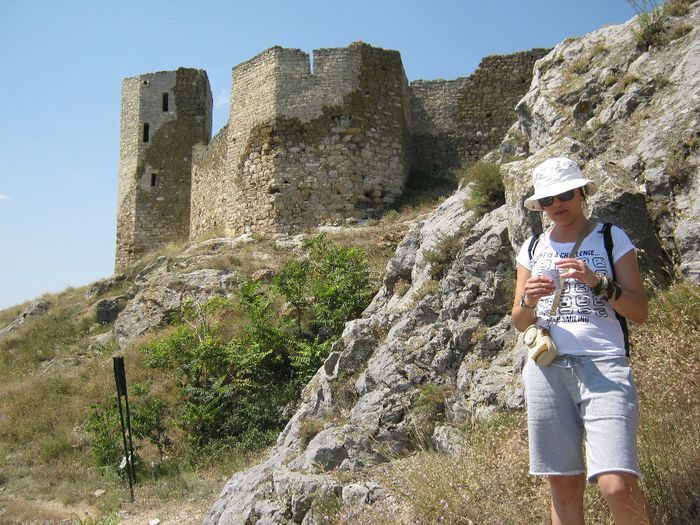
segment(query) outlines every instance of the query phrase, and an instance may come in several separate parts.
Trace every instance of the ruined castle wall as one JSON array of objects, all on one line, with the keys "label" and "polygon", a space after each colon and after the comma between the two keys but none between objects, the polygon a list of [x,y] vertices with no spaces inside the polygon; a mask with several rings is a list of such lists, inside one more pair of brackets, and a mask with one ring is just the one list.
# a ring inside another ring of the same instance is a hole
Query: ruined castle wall
[{"label": "ruined castle wall", "polygon": [[[226,217],[225,234],[231,235],[245,231],[247,226],[269,232],[273,224],[272,202],[268,194],[268,187],[274,167],[274,159],[269,153],[270,145],[264,140],[277,113],[277,78],[281,71],[277,69],[278,63],[285,61],[281,57],[292,54],[296,51],[274,47],[235,67],[232,73],[232,90],[225,165],[226,178],[225,185],[226,200],[236,205],[228,208]],[[251,148],[251,143],[259,144],[258,148]]]},{"label": "ruined castle wall", "polygon": [[224,126],[208,145],[198,144],[194,146],[192,156],[192,182],[190,212],[190,239],[193,240],[206,235],[217,234],[223,234],[226,221],[227,212],[226,163],[228,128]]},{"label": "ruined castle wall", "polygon": [[359,218],[392,202],[402,193],[409,163],[408,88],[399,53],[373,48],[364,44],[353,44],[347,48],[318,50],[314,55],[315,72],[311,75],[308,56],[301,51],[273,48],[234,69],[228,167],[237,171],[233,186],[233,201],[242,204],[231,214],[228,231],[294,232],[326,222],[340,222]]},{"label": "ruined castle wall", "polygon": [[192,239],[214,232],[230,236],[245,232],[292,233],[325,224],[338,224],[374,215],[397,200],[402,193],[409,170],[417,174],[450,176],[452,170],[466,162],[473,162],[497,145],[515,118],[514,107],[529,86],[535,60],[546,53],[546,49],[485,58],[472,76],[454,80],[418,81],[408,85],[399,53],[356,42],[346,48],[314,50],[313,72],[308,54],[296,49],[271,48],[233,68],[231,105],[228,125],[211,141],[211,94],[205,71],[182,68],[123,80],[122,98],[117,249],[117,269],[145,253],[172,241]]},{"label": "ruined castle wall", "polygon": [[122,104],[122,148],[120,152],[120,184],[117,228],[118,234],[116,265],[119,269],[148,251],[156,249],[172,241],[186,240],[189,236],[191,157],[194,144],[210,140],[212,99],[206,72],[199,70],[181,68],[176,71],[154,73],[124,80]]},{"label": "ruined castle wall", "polygon": [[326,106],[323,115],[301,123],[287,122],[278,128],[278,132],[285,142],[277,175],[278,191],[275,207],[281,217],[280,222],[297,231],[323,223],[337,224],[358,219],[374,213],[395,201],[402,194],[408,167],[410,142],[405,111],[408,107],[407,84],[399,53],[356,44],[347,48],[323,50],[314,54],[316,83],[310,91],[320,100],[335,80],[348,90],[338,104]]},{"label": "ruined castle wall", "polygon": [[471,76],[453,80],[415,81],[410,84],[413,156],[411,169],[417,175],[450,176],[451,171],[462,165],[474,162],[499,144],[508,129],[516,119],[514,107],[526,92],[531,81],[534,62],[546,54],[547,50],[535,49],[526,52],[486,57]]}]

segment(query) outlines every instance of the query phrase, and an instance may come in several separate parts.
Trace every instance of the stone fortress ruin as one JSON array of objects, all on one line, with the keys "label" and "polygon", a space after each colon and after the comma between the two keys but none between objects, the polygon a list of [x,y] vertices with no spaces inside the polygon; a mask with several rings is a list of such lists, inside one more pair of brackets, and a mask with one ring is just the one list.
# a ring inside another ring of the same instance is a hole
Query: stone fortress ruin
[{"label": "stone fortress ruin", "polygon": [[407,81],[399,52],[354,42],[349,47],[313,50],[313,72],[308,54],[300,50],[274,47],[233,68],[229,122],[212,138],[212,97],[206,71],[184,68],[127,78],[122,83],[116,262],[117,272],[147,252],[172,242],[199,238],[212,232],[227,236],[245,233],[294,233],[323,224],[336,224],[356,221],[387,208],[401,196],[408,177],[444,177],[465,162],[473,162],[498,145],[515,118],[514,106],[529,88],[534,62],[547,52],[543,49],[485,58],[473,75],[453,80]]}]

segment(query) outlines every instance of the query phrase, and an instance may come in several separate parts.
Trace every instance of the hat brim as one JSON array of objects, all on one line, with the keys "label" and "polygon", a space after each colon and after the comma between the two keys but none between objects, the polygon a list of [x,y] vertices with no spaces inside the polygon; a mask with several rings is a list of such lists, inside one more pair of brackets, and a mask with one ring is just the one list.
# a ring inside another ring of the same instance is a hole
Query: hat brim
[{"label": "hat brim", "polygon": [[585,187],[585,192],[587,196],[593,196],[597,191],[597,184],[590,179],[580,178],[561,182],[547,187],[547,190],[539,193],[535,192],[532,196],[528,197],[524,202],[524,206],[528,209],[534,211],[542,211],[542,207],[537,200],[546,197],[558,195],[564,192],[581,187]]}]

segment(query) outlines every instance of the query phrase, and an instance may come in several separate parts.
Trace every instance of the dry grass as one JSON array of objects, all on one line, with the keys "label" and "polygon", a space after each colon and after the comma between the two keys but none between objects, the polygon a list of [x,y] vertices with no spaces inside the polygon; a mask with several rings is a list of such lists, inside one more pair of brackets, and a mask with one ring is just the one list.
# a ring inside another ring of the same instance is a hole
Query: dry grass
[{"label": "dry grass", "polygon": [[20,304],[9,307],[0,311],[0,330],[5,327],[9,325],[14,319],[22,313],[27,306],[28,306],[29,302],[25,302]]},{"label": "dry grass", "polygon": [[687,0],[666,0],[664,3],[664,8],[666,13],[671,16],[683,16],[689,13],[689,6],[690,2]]},{"label": "dry grass", "polygon": [[[211,504],[228,476],[261,460],[260,454],[228,449],[212,450],[197,458],[184,455],[184,435],[176,429],[171,436],[174,442],[170,457],[162,462],[155,447],[145,443],[138,450],[143,462],[136,491],[141,504],[127,505],[128,488],[123,479],[95,467],[85,426],[93,402],[105,402],[115,391],[110,352],[87,352],[91,337],[110,329],[94,323],[96,298],[84,298],[85,287],[44,296],[54,304],[46,314],[31,319],[16,331],[0,339],[0,507],[4,507],[3,522],[26,522],[31,518],[49,521],[70,520],[72,511],[84,523],[106,523],[117,509],[130,509],[130,515],[146,517],[139,509],[156,509],[159,514],[168,515],[167,507],[192,499],[203,502],[196,511],[201,515]],[[217,248],[196,250],[197,262],[183,265],[181,271],[192,271],[195,267],[229,269],[248,277],[261,268],[278,269],[301,254],[292,248],[277,248],[273,238],[257,238],[233,248],[222,242]],[[367,250],[374,275],[378,279],[407,227],[405,221],[426,210],[419,207],[405,206],[361,230],[357,228],[328,235],[334,241],[347,245],[359,245]],[[168,335],[174,327],[167,327],[150,332],[130,344],[124,351],[128,384],[152,381],[151,393],[170,403],[177,403],[177,391],[171,378],[143,366],[142,346]],[[178,264],[185,261],[183,243],[150,254],[125,270],[123,281],[118,284],[118,291],[126,291],[140,271],[163,255]],[[223,338],[233,337],[245,323],[244,314],[233,308],[222,321]],[[25,308],[26,304],[0,311],[0,325],[7,325]],[[93,494],[98,489],[107,491],[98,497]]]},{"label": "dry grass", "polygon": [[659,294],[651,303],[649,321],[632,332],[636,350],[632,355],[642,408],[640,454],[645,486],[659,523],[690,524],[700,522],[700,402],[700,291],[699,287],[685,284],[676,286]]},{"label": "dry grass", "polygon": [[[95,466],[85,425],[92,402],[104,402],[115,391],[111,354],[96,352],[87,353],[91,336],[109,329],[94,323],[94,300],[84,298],[85,287],[43,297],[54,304],[44,315],[33,317],[17,330],[0,339],[0,505],[4,510],[1,523],[26,523],[32,520],[51,522],[79,520],[84,523],[106,523],[111,515],[128,500],[128,488],[124,481],[112,474],[107,475]],[[141,476],[136,497],[151,501],[195,498],[210,502],[220,490],[222,478],[259,460],[259,455],[230,450],[209,458],[219,466],[191,466],[187,459],[176,458],[152,468],[150,463],[160,460],[155,447],[145,446],[140,452],[146,467],[136,474]],[[173,329],[167,327],[161,331],[149,333],[124,350],[129,385],[150,379],[154,381],[152,392],[160,397],[175,402],[177,394],[171,384],[143,366],[141,346]],[[23,304],[0,312],[9,323],[23,308]],[[174,436],[176,453],[183,436]],[[236,319],[227,319],[227,329],[235,325]],[[106,492],[98,497],[93,494],[99,489]],[[134,266],[132,276],[141,270]]]},{"label": "dry grass", "polygon": [[377,525],[387,523],[401,523],[423,525],[439,523],[465,525],[545,523],[548,515],[547,487],[541,482],[527,475],[527,445],[525,421],[522,414],[505,414],[488,423],[479,423],[464,429],[465,438],[463,452],[455,456],[426,449],[405,458],[397,458],[391,463],[384,476],[383,482],[397,500],[387,509],[382,508],[373,513],[366,510],[343,509],[335,522],[344,525]]}]

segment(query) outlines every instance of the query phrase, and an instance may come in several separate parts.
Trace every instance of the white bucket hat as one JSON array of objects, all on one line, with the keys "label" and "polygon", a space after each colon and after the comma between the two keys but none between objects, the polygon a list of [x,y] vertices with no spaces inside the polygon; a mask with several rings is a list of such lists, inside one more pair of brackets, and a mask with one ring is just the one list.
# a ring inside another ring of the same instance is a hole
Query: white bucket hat
[{"label": "white bucket hat", "polygon": [[586,195],[590,196],[595,194],[597,190],[597,184],[589,179],[583,177],[581,170],[575,162],[567,158],[550,158],[543,162],[534,169],[532,175],[532,181],[535,193],[524,201],[524,206],[533,211],[542,211],[542,207],[537,200],[546,197],[555,196],[572,189],[583,187]]}]

